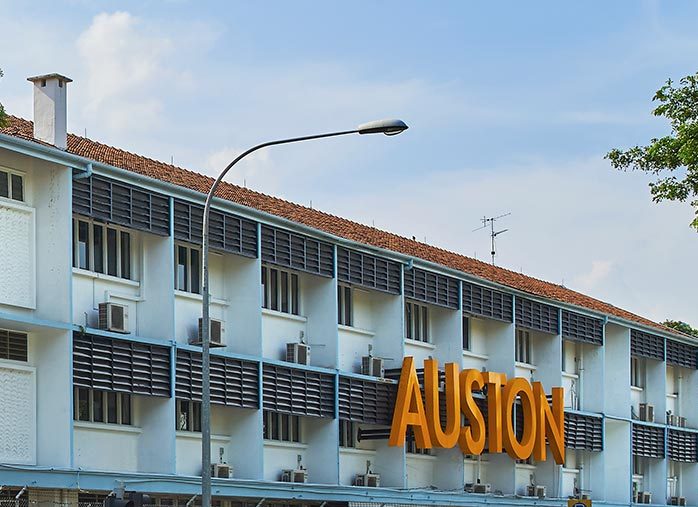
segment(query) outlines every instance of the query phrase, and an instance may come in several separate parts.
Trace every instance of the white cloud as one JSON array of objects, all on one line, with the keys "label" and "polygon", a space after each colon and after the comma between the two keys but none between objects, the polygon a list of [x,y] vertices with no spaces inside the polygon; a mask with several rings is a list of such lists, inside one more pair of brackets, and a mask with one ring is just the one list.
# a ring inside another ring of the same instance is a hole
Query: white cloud
[{"label": "white cloud", "polygon": [[592,290],[598,287],[600,283],[604,282],[607,278],[613,266],[612,260],[594,260],[591,264],[591,269],[587,272],[580,275],[574,278],[574,284],[583,290],[588,291]]}]

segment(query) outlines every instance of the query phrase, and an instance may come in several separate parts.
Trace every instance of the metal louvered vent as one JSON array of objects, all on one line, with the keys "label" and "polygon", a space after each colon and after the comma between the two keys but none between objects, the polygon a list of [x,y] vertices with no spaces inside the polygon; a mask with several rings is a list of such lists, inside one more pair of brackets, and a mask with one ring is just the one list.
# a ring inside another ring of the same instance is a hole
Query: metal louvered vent
[{"label": "metal louvered vent", "polygon": [[404,272],[404,288],[405,296],[412,299],[454,309],[459,309],[458,297],[459,298],[458,280],[453,278],[426,271],[417,268],[413,268]]},{"label": "metal louvered vent", "polygon": [[297,368],[280,366],[263,362],[263,409],[283,413],[287,413],[295,415],[334,418],[335,414],[335,375],[328,374]]},{"label": "metal louvered vent", "polygon": [[75,386],[111,391],[115,391],[156,396],[170,397],[170,348],[159,346],[84,334],[75,332],[73,336],[73,382]]},{"label": "metal louvered vent", "polygon": [[399,263],[371,255],[350,250],[339,246],[337,252],[337,276],[339,280],[353,284],[394,294],[401,294],[400,286],[401,268]]},{"label": "metal louvered vent", "polygon": [[696,433],[673,429],[669,429],[667,436],[667,455],[670,460],[689,463],[694,463],[698,462],[698,444],[697,440],[698,436]]},{"label": "metal louvered vent", "polygon": [[667,340],[666,345],[666,360],[668,364],[684,367],[692,369],[697,369],[697,356],[698,350],[695,346],[671,340]]},{"label": "metal louvered vent", "polygon": [[551,334],[557,334],[559,321],[558,314],[558,309],[552,306],[522,298],[517,298],[516,303],[516,325],[529,329],[540,331]]},{"label": "metal louvered vent", "polygon": [[664,429],[661,427],[652,426],[633,423],[632,428],[632,451],[633,455],[659,459],[663,459],[665,452]]},{"label": "metal louvered vent", "polygon": [[392,415],[397,394],[397,384],[384,382],[377,382],[340,375],[339,380],[339,418],[356,422],[379,425],[390,425],[392,421]]},{"label": "metal louvered vent", "polygon": [[269,263],[327,277],[334,277],[334,247],[330,244],[326,243],[304,236],[274,228],[262,224],[261,231],[261,252],[262,260]]},{"label": "metal louvered vent", "polygon": [[562,310],[562,338],[570,340],[599,345],[603,345],[603,320],[583,315],[565,310]]},{"label": "metal louvered vent", "polygon": [[642,357],[663,361],[665,357],[664,352],[664,339],[663,337],[632,329],[631,332],[631,356]]},{"label": "metal louvered vent", "polygon": [[[211,399],[212,403],[235,407],[259,409],[259,362],[243,360],[215,355],[210,355],[211,371]],[[177,349],[176,374],[176,382],[175,386],[176,398],[194,401],[202,401],[202,355],[198,352],[181,349]]]},{"label": "metal louvered vent", "polygon": [[463,312],[470,315],[486,317],[507,322],[512,322],[513,318],[513,296],[508,294],[487,288],[465,282],[462,282],[462,290]]},{"label": "metal louvered vent", "polygon": [[170,201],[167,196],[102,176],[93,175],[88,178],[73,180],[73,212],[82,215],[139,230],[163,236],[169,236],[170,230]]},{"label": "metal louvered vent", "polygon": [[603,422],[601,417],[565,412],[564,433],[565,447],[572,449],[577,449],[598,452],[603,451]]},{"label": "metal louvered vent", "polygon": [[[211,209],[210,214],[209,230],[210,234],[210,244],[212,249],[257,258],[257,223],[251,220],[245,219],[232,214]],[[202,243],[203,215],[204,206],[178,199],[174,199],[174,235],[176,239],[199,245]]]},{"label": "metal louvered vent", "polygon": [[0,330],[0,359],[12,360],[17,361],[27,362],[28,358],[28,342],[26,333],[6,330]]}]

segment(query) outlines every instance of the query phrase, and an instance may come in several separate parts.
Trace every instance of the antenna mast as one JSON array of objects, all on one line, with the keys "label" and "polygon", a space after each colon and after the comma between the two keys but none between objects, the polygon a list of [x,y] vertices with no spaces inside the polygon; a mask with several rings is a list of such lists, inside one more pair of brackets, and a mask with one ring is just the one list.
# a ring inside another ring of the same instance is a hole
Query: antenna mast
[{"label": "antenna mast", "polygon": [[481,220],[483,224],[482,226],[472,231],[474,232],[483,229],[487,228],[489,224],[491,240],[491,261],[494,266],[495,264],[496,251],[495,244],[495,240],[497,236],[503,233],[508,231],[508,229],[504,229],[497,231],[495,231],[494,225],[497,220],[506,216],[512,215],[509,211],[508,213],[493,217],[488,217],[484,216]]}]

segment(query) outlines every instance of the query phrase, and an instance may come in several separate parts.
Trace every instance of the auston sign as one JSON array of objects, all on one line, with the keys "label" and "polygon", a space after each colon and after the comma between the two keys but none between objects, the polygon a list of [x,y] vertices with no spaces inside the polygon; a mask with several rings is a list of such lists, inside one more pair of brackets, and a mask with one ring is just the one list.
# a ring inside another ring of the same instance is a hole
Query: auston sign
[{"label": "auston sign", "polygon": [[[556,463],[563,464],[565,456],[564,439],[564,411],[563,406],[564,392],[562,387],[552,387],[552,406],[548,401],[541,383],[518,377],[508,380],[505,374],[468,369],[461,371],[456,363],[445,364],[445,398],[447,414],[445,428],[441,424],[439,406],[439,381],[438,362],[432,359],[424,360],[424,400],[421,392],[413,357],[404,357],[389,440],[389,446],[404,446],[407,430],[411,427],[418,447],[423,449],[435,447],[450,448],[458,445],[464,454],[480,455],[487,445],[488,453],[501,453],[505,451],[514,459],[527,459],[532,456],[537,461],[546,461],[546,439]],[[486,391],[487,411],[487,423],[475,400],[474,391]],[[514,426],[514,408],[517,404],[523,415],[523,431],[519,441]],[[461,413],[466,417],[466,425],[462,425]]]}]

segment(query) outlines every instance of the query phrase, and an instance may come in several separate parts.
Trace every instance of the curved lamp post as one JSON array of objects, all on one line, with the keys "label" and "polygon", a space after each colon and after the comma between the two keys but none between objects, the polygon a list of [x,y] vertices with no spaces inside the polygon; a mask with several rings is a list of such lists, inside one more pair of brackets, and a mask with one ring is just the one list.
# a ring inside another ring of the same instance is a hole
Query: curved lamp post
[{"label": "curved lamp post", "polygon": [[262,143],[247,150],[233,160],[217,177],[208,193],[205,203],[203,218],[202,251],[203,272],[202,309],[202,408],[201,412],[202,420],[202,507],[211,507],[211,467],[210,444],[211,430],[210,417],[210,295],[208,262],[209,244],[209,217],[211,205],[215,192],[222,180],[232,167],[248,155],[262,148],[277,145],[352,134],[373,134],[380,133],[391,136],[399,134],[409,127],[399,119],[374,121],[360,125],[354,130],[342,131],[284,139]]}]

